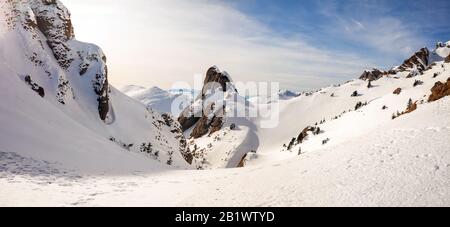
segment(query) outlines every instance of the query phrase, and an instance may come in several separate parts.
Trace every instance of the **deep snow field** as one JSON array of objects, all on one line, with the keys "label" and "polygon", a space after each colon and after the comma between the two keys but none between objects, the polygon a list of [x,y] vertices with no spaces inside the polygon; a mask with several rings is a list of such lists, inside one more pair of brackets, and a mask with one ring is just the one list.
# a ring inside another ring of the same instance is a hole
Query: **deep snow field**
[{"label": "deep snow field", "polygon": [[[202,120],[183,130],[177,112],[168,114],[172,100],[180,100],[188,107],[202,106],[201,101],[209,99],[209,90],[205,89],[194,99],[171,93],[155,87],[150,89],[133,86],[118,90],[108,83],[107,59],[100,47],[75,40],[70,21],[70,14],[60,2],[20,1],[19,6],[7,20],[0,14],[0,206],[450,206],[450,95],[433,102],[427,101],[437,81],[445,83],[450,76],[450,63],[443,61],[450,53],[450,41],[442,45],[428,55],[430,62],[426,63],[419,59],[411,68],[382,76],[368,85],[368,81],[357,79],[338,85],[334,85],[312,92],[297,93],[282,91],[275,106],[279,106],[279,120],[273,128],[261,127],[264,117],[218,117],[214,115],[226,107],[210,105],[212,113],[204,117],[207,132],[197,138],[193,134]],[[247,100],[233,87],[224,91],[227,98],[247,108],[274,105],[262,102],[258,96]],[[210,79],[232,81],[229,74],[212,66]],[[307,126],[320,127],[316,135],[310,133],[299,143],[292,143]],[[406,110],[410,99],[418,107],[412,112],[397,116]],[[214,118],[221,123],[213,133],[210,127]],[[421,64],[425,66],[423,72],[408,78]],[[46,26],[38,26],[37,18],[51,22]],[[197,148],[205,154],[195,153]],[[399,87],[402,92],[393,94]],[[237,80],[240,75],[231,75]]]},{"label": "deep snow field", "polygon": [[[341,86],[327,88],[310,96],[280,101],[283,108],[280,127],[275,129],[259,130],[260,139],[272,130],[272,140],[266,139],[255,159],[248,161],[247,167],[234,169],[188,170],[177,170],[166,168],[140,168],[134,163],[114,163],[113,169],[123,169],[115,173],[109,172],[104,166],[113,163],[99,160],[95,171],[83,173],[87,170],[67,169],[59,163],[40,160],[38,155],[23,153],[10,153],[2,149],[0,165],[0,194],[0,204],[16,206],[205,206],[448,206],[450,202],[450,96],[432,103],[424,103],[415,111],[392,120],[391,114],[405,109],[408,98],[421,99],[426,92],[436,81],[450,76],[444,72],[437,78],[432,78],[434,70],[416,78],[384,78],[372,83],[377,86],[367,90],[365,81],[357,80]],[[281,143],[290,141],[281,139],[277,141],[275,136],[286,132],[286,139],[290,132],[294,137],[300,129],[283,127],[284,121],[288,121],[297,118],[298,128],[305,127],[307,121],[314,123],[317,119],[326,118],[327,122],[321,126],[325,132],[306,141],[301,156],[295,152],[283,151]],[[358,90],[365,95],[355,98],[370,101],[368,105],[357,111],[348,112],[336,120],[331,120],[333,112],[350,109],[354,102],[350,96],[352,90]],[[301,118],[283,115],[292,112],[294,107],[296,112],[312,111],[312,118]],[[317,113],[310,107],[298,103],[319,103],[321,98],[324,106],[316,105]],[[424,85],[413,88],[412,83],[416,79],[424,80]],[[398,96],[391,93],[397,86],[405,90]],[[123,160],[132,160],[135,155],[123,153]],[[330,142],[323,146],[321,142],[324,137],[330,138]],[[329,99],[338,99],[341,103],[325,102]],[[387,106],[388,110],[382,110],[383,105]],[[335,93],[335,97],[330,97],[329,93]],[[318,113],[329,114],[322,117]]]}]

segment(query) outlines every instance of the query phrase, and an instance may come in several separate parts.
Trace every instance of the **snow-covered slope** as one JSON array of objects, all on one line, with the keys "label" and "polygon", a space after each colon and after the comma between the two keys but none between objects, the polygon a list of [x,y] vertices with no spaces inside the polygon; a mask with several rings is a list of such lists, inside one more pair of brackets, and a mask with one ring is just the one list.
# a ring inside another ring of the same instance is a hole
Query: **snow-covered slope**
[{"label": "snow-covered slope", "polygon": [[[215,67],[209,69],[200,95],[175,121],[170,115],[158,113],[109,85],[105,54],[97,46],[76,41],[68,11],[59,1],[37,0],[1,0],[0,41],[0,206],[103,206],[114,205],[131,206],[356,206],[450,206],[450,76],[449,43],[439,43],[432,52],[423,47],[399,66],[387,71],[367,70],[360,79],[306,93],[294,98],[279,100],[280,120],[276,128],[263,128],[260,123],[265,119],[244,117],[236,111],[247,111],[257,105],[270,105],[262,101],[252,102],[240,96],[228,74]],[[150,93],[154,104],[168,97],[167,93],[156,89],[145,91],[137,87],[127,87],[125,93]],[[238,166],[246,168],[219,169]]]},{"label": "snow-covered slope", "polygon": [[[368,133],[379,130],[383,130],[384,125],[391,121],[393,115],[406,110],[409,99],[418,103],[420,108],[427,105],[427,100],[435,83],[439,81],[444,82],[450,77],[449,71],[450,67],[448,63],[444,63],[442,59],[437,62],[430,62],[426,70],[414,77],[409,77],[414,68],[393,74],[386,74],[377,80],[368,82],[360,79],[350,81],[344,84],[328,87],[316,92],[293,99],[280,101],[280,122],[277,128],[273,129],[258,128],[258,135],[260,142],[258,157],[254,162],[263,162],[267,159],[271,160],[284,157],[281,155],[270,155],[266,157],[266,153],[274,154],[281,151],[285,154],[298,155],[299,151],[306,152],[343,143],[344,144],[357,137],[364,137]],[[320,133],[316,137],[311,134],[302,144],[298,144],[297,137],[308,127],[320,127]],[[290,151],[286,151],[292,140],[295,145],[290,147]],[[442,52],[443,47],[433,51],[433,53]],[[396,95],[393,91],[401,89],[400,94]],[[358,110],[354,110],[359,102]],[[357,96],[353,95],[356,90]],[[322,146],[322,142],[327,143]]]},{"label": "snow-covered slope", "polygon": [[[139,163],[147,162],[149,166],[156,165],[153,159],[163,163],[185,168],[189,166],[183,158],[186,150],[186,142],[181,132],[179,124],[166,114],[162,115],[146,108],[140,103],[123,94],[108,84],[108,74],[105,55],[99,47],[75,40],[68,10],[58,1],[35,1],[18,0],[2,2],[2,17],[7,23],[3,24],[0,45],[0,73],[2,82],[0,86],[2,100],[0,104],[1,113],[0,150],[7,152],[13,152],[31,157],[68,164],[68,166],[82,166],[87,165],[93,169],[109,169],[117,165],[117,169],[134,167],[133,161],[139,158],[129,152],[142,153]],[[132,160],[130,166],[125,156]],[[104,160],[114,160],[110,164]]]},{"label": "snow-covered slope", "polygon": [[[222,169],[198,171],[168,171],[149,174],[135,171],[125,176],[103,175],[78,176],[54,174],[33,175],[31,171],[10,165],[0,173],[0,196],[0,205],[18,206],[28,205],[61,206],[224,206],[419,206],[450,206],[450,155],[448,142],[450,137],[450,97],[437,102],[430,103],[410,114],[384,125],[383,130],[375,130],[361,137],[334,146],[326,147],[281,161],[270,161],[263,164],[237,169]],[[49,172],[57,167],[52,163],[47,164],[17,157],[4,155],[0,152],[2,163],[18,160],[45,172]]]},{"label": "snow-covered slope", "polygon": [[172,114],[175,118],[178,117],[182,110],[183,110],[192,103],[193,97],[187,95],[183,93],[179,94],[174,94],[170,92],[157,87],[154,87],[147,89],[146,88],[134,85],[129,85],[122,88],[121,91],[127,95],[137,100],[145,105],[149,108],[162,113],[168,113]]}]

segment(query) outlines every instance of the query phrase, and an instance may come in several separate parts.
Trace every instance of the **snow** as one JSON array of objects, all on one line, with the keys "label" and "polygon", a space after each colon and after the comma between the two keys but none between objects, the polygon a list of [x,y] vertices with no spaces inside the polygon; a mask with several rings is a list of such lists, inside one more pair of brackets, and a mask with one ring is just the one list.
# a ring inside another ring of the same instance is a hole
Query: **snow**
[{"label": "snow", "polygon": [[[36,30],[27,30],[19,26],[0,36],[0,73],[2,80],[0,87],[2,99],[0,103],[2,129],[0,133],[0,149],[5,152],[14,152],[25,157],[61,163],[71,168],[76,168],[86,172],[117,171],[130,170],[130,165],[140,169],[166,169],[158,163],[166,163],[171,158],[175,167],[190,168],[181,155],[181,131],[178,135],[172,132],[178,124],[167,126],[161,114],[148,109],[140,103],[128,97],[112,87],[109,88],[110,109],[108,118],[104,123],[99,117],[97,95],[94,91],[94,78],[106,68],[102,59],[103,53],[98,46],[73,40],[66,42],[72,52],[93,57],[90,67],[84,75],[78,74],[78,67],[83,59],[75,58],[71,68],[64,70],[59,65],[48,46],[40,45],[46,41],[44,35]],[[140,144],[151,142],[155,151],[161,151],[156,165],[152,155],[140,154]],[[31,90],[24,80],[25,75],[30,75],[33,81],[45,90],[45,98],[41,97]],[[35,54],[41,63],[33,64],[29,57]],[[67,85],[62,87],[62,82]]]},{"label": "snow", "polygon": [[185,93],[177,94],[173,94],[172,92],[163,90],[163,89],[157,87],[153,87],[148,89],[141,87],[133,85],[122,87],[121,91],[127,95],[138,101],[142,103],[148,107],[156,111],[163,113],[171,113],[174,117],[178,117],[183,110],[192,103],[193,96]]},{"label": "snow", "polygon": [[[445,47],[436,49],[436,66],[413,78],[407,78],[409,71],[387,76],[372,82],[373,88],[367,88],[367,81],[355,80],[292,98],[279,100],[276,104],[280,106],[280,122],[276,128],[261,128],[262,118],[226,116],[222,129],[210,136],[186,140],[191,150],[196,146],[206,152],[190,166],[185,162],[180,150],[182,134],[173,132],[178,129],[176,121],[166,126],[166,117],[158,111],[167,112],[167,105],[178,96],[158,88],[147,89],[137,86],[122,88],[124,94],[114,87],[110,88],[110,112],[107,121],[100,121],[92,81],[96,73],[103,72],[105,63],[100,60],[103,53],[99,47],[69,39],[68,45],[83,56],[96,56],[98,64],[91,65],[84,76],[79,75],[76,66],[88,62],[81,57],[74,60],[74,67],[65,70],[61,68],[48,47],[41,48],[38,40],[44,39],[43,34],[26,31],[19,26],[12,31],[0,30],[0,126],[0,206],[450,206],[450,96],[431,103],[426,102],[431,88],[438,81],[446,81],[450,76],[450,64],[441,61],[449,49]],[[225,94],[226,100],[238,109],[247,111],[257,105],[268,105],[258,97],[247,100],[230,88]],[[306,140],[289,151],[283,146],[308,126],[316,125],[323,131],[317,135],[309,134]],[[24,75],[30,75],[34,82],[45,88],[45,98],[40,97],[24,81]],[[149,142],[161,153],[159,158],[139,152],[139,144]],[[409,99],[418,103],[418,110],[392,119],[392,114],[404,111]],[[68,80],[70,87],[65,95],[60,95],[59,80]],[[43,64],[32,64],[29,58],[35,52]],[[194,111],[200,111],[202,106],[198,99],[191,106]],[[247,153],[245,168],[231,168],[237,166]],[[220,104],[220,100],[208,96],[207,101]],[[403,90],[398,96],[392,93],[397,87]],[[368,103],[355,111],[357,102]],[[414,80],[424,81],[423,85],[413,86]],[[173,165],[165,165],[171,156]],[[355,90],[360,96],[350,97]],[[134,144],[129,150],[122,146]],[[190,129],[183,134],[190,135]],[[199,167],[205,170],[194,170]]]},{"label": "snow", "polygon": [[226,169],[198,171],[179,171],[169,170],[155,173],[131,172],[126,175],[95,175],[76,177],[61,177],[53,179],[44,175],[41,179],[22,174],[0,179],[0,194],[9,196],[0,198],[0,203],[17,206],[23,205],[70,206],[448,206],[450,202],[449,182],[450,154],[448,150],[448,141],[450,134],[448,111],[434,112],[441,105],[450,105],[450,99],[446,98],[439,103],[434,103],[398,120],[389,122],[382,131],[375,131],[362,138],[358,138],[349,143],[322,149],[293,158],[240,169]]}]

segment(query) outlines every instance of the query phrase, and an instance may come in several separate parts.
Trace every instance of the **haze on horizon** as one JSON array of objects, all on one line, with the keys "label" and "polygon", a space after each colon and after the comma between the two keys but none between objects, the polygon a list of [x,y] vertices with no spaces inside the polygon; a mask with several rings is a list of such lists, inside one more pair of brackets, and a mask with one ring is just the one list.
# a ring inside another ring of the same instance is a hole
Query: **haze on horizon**
[{"label": "haze on horizon", "polygon": [[193,83],[194,74],[204,75],[209,66],[216,65],[226,71],[237,81],[271,81],[280,82],[282,88],[294,90],[308,90],[346,81],[358,77],[364,69],[373,67],[388,68],[400,63],[406,57],[425,45],[433,47],[436,41],[447,41],[450,37],[450,29],[447,24],[450,5],[447,1],[387,1],[335,1],[331,0],[286,1],[267,0],[257,1],[157,0],[61,0],[71,11],[77,39],[99,45],[107,54],[111,83],[118,87],[133,84],[149,87],[156,86],[167,89],[177,82]]}]

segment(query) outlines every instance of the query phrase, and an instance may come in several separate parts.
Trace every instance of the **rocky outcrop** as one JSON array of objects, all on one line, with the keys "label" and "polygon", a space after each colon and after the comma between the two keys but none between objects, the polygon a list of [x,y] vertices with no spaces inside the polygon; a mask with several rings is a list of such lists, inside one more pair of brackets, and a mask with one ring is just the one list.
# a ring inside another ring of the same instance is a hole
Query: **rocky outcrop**
[{"label": "rocky outcrop", "polygon": [[26,83],[30,86],[30,88],[34,91],[40,96],[43,98],[45,96],[45,92],[44,88],[40,86],[36,83],[32,81],[31,77],[28,74],[24,79]]},{"label": "rocky outcrop", "polygon": [[224,120],[223,117],[225,113],[224,110],[224,106],[217,106],[220,100],[210,100],[212,95],[219,90],[225,92],[233,88],[228,85],[232,82],[227,73],[220,71],[215,65],[207,70],[201,95],[195,102],[196,106],[192,105],[183,110],[178,120],[184,132],[185,131],[193,127],[194,127],[190,136],[194,138],[199,138],[205,135],[214,133],[218,131],[222,128]]},{"label": "rocky outcrop", "polygon": [[450,63],[450,55],[445,58],[445,63]]},{"label": "rocky outcrop", "polygon": [[[75,36],[74,29],[72,25],[70,12],[59,0],[36,0],[29,2],[32,13],[24,11],[25,16],[21,15],[24,27],[37,29],[45,37],[44,41],[39,40],[43,46],[47,44],[61,68],[69,72],[74,62],[81,62],[74,66],[78,68],[80,76],[85,76],[89,69],[91,72],[89,76],[86,80],[92,81],[93,92],[97,95],[96,99],[98,108],[98,113],[101,120],[106,121],[110,109],[108,71],[106,64],[106,58],[100,48],[90,44],[81,43],[74,40]],[[72,91],[69,81],[64,75],[58,75],[57,100],[62,104],[66,104],[65,96]],[[89,46],[89,48],[77,48],[79,46]]]},{"label": "rocky outcrop", "polygon": [[65,69],[69,68],[74,59],[71,55],[71,49],[67,43],[67,42],[75,37],[74,31],[70,17],[69,11],[57,0],[37,0],[32,2],[31,6],[35,16],[37,27],[47,39],[47,45],[49,46],[60,66]]},{"label": "rocky outcrop", "polygon": [[365,70],[363,74],[361,75],[359,79],[364,80],[374,81],[377,80],[386,75],[388,75],[388,72],[379,70],[375,68],[371,70]]},{"label": "rocky outcrop", "polygon": [[237,168],[241,168],[245,167],[245,166],[247,155],[246,153],[241,159],[237,167]]},{"label": "rocky outcrop", "polygon": [[420,73],[426,70],[430,62],[429,61],[430,52],[427,48],[423,48],[418,51],[412,56],[406,60],[405,60],[403,64],[396,68],[400,72],[401,72],[409,70],[417,69]]},{"label": "rocky outcrop", "polygon": [[399,95],[402,91],[402,89],[400,88],[398,88],[394,90],[393,94]]},{"label": "rocky outcrop", "polygon": [[208,91],[210,91],[217,88],[218,85],[220,85],[224,93],[227,89],[227,83],[231,82],[229,75],[225,72],[221,72],[216,66],[212,66],[214,67],[209,68],[206,74],[205,80],[204,81],[204,85],[202,89],[202,98],[205,99]]},{"label": "rocky outcrop", "polygon": [[445,83],[440,82],[436,82],[434,86],[433,86],[431,90],[432,94],[429,96],[428,101],[429,102],[437,101],[438,100],[446,96],[450,96],[450,79],[449,77]]}]

